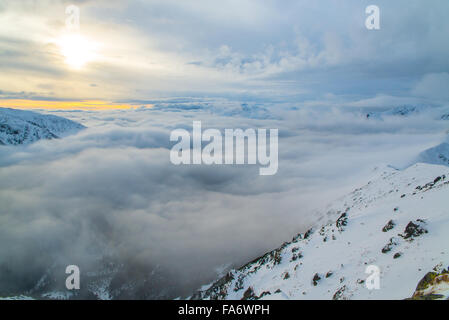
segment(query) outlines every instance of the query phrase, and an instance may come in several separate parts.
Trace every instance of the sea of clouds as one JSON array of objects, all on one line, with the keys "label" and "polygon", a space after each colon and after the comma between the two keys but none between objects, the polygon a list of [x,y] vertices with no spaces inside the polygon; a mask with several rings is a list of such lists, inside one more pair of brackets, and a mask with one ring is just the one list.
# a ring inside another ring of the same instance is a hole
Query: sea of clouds
[{"label": "sea of clouds", "polygon": [[[40,141],[31,145],[0,148],[0,279],[4,291],[17,292],[32,288],[47,269],[55,265],[94,265],[105,255],[111,254],[124,264],[163,268],[172,274],[176,283],[174,293],[186,294],[215,278],[217,270],[224,265],[238,266],[279,245],[321,219],[325,204],[367,182],[374,169],[387,165],[406,166],[422,151],[439,144],[444,138],[448,122],[440,119],[442,108],[424,108],[403,117],[380,108],[362,109],[355,107],[303,107],[290,104],[246,103],[222,100],[187,99],[159,102],[152,108],[106,111],[43,111],[71,119],[84,125],[88,128],[64,139]],[[258,166],[174,165],[170,162],[170,131],[179,128],[191,129],[193,120],[201,120],[204,128],[279,128],[279,170],[275,176],[259,176]]]}]

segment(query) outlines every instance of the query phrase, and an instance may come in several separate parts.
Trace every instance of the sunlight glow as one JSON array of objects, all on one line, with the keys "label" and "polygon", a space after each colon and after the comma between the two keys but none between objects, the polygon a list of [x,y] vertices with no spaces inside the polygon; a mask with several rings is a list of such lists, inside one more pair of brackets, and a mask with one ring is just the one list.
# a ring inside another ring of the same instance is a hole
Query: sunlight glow
[{"label": "sunlight glow", "polygon": [[60,49],[61,53],[65,58],[65,62],[72,68],[76,69],[80,69],[88,63],[96,59],[97,55],[98,43],[93,42],[79,34],[68,34],[70,35],[65,35],[58,39],[57,43]]}]

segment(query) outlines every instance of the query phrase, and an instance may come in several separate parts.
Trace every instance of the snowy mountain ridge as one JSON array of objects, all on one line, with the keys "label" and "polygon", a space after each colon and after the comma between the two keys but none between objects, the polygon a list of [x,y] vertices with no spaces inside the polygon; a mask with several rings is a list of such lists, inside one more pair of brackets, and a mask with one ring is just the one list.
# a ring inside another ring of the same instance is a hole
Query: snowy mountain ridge
[{"label": "snowy mountain ridge", "polygon": [[420,105],[403,105],[399,106],[385,109],[376,110],[372,110],[368,112],[362,112],[363,116],[369,119],[383,120],[389,117],[408,117],[426,114],[430,115],[433,119],[438,120],[449,120],[449,111],[448,106],[442,106]]},{"label": "snowy mountain ridge", "polygon": [[63,137],[69,134],[75,133],[85,128],[84,126],[78,123],[59,116],[49,115],[28,111],[6,108],[0,108],[0,145],[14,145],[29,144],[37,141],[41,139],[55,139]]},{"label": "snowy mountain ridge", "polygon": [[[204,287],[190,298],[195,299],[379,299],[438,298],[447,299],[449,295],[449,238],[446,233],[449,228],[449,167],[419,163],[401,171],[389,167],[377,171],[377,177],[330,206],[322,221],[305,233],[298,235],[291,241],[238,269],[232,270],[225,276],[214,283]],[[367,266],[374,266],[380,269],[380,290],[370,290],[365,286],[369,274],[365,273]]]}]

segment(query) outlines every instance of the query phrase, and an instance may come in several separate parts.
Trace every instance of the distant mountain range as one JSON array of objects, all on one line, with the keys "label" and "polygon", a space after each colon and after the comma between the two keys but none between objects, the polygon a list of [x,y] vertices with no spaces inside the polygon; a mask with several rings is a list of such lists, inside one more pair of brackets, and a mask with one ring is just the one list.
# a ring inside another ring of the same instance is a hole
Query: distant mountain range
[{"label": "distant mountain range", "polygon": [[425,106],[403,105],[405,106],[400,106],[392,108],[382,109],[377,111],[375,110],[363,114],[369,119],[383,119],[390,116],[401,116],[406,117],[427,112],[432,113],[437,120],[449,120],[449,111],[447,107],[437,107]]}]

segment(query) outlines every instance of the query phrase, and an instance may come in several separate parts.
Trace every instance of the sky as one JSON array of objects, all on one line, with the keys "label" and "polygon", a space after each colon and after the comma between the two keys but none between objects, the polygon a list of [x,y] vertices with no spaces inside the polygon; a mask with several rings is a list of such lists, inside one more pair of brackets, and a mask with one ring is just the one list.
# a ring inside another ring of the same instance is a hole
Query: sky
[{"label": "sky", "polygon": [[[445,0],[409,1],[282,1],[228,0],[218,4],[203,0],[179,1],[140,0],[122,1],[60,1],[54,0],[32,1],[6,1],[0,3],[0,64],[2,71],[0,77],[0,97],[5,100],[28,99],[41,101],[39,105],[52,108],[46,101],[57,100],[79,101],[88,100],[106,101],[112,105],[129,103],[146,105],[151,99],[175,97],[216,97],[240,100],[302,101],[331,99],[337,103],[377,98],[391,103],[395,99],[439,100],[447,98],[449,71],[449,44],[445,40],[449,31],[449,23],[445,16],[449,6]],[[366,14],[365,9],[370,3],[380,7],[380,30],[368,30],[365,26]],[[74,31],[65,21],[72,15],[65,13],[69,4],[79,7],[79,30]],[[6,105],[19,104],[7,100]]]}]

